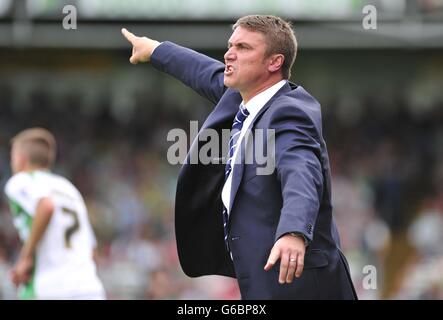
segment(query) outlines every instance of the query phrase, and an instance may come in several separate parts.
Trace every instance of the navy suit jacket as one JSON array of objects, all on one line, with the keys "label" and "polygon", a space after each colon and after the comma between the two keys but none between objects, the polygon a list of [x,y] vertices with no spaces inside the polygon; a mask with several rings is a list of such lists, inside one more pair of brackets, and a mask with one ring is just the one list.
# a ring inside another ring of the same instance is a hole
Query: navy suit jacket
[{"label": "navy suit jacket", "polygon": [[[340,250],[339,236],[332,216],[330,170],[326,145],[322,136],[321,108],[318,102],[300,86],[287,82],[261,110],[253,122],[252,129],[273,129],[275,134],[275,169],[271,175],[257,175],[257,162],[237,164],[233,178],[229,227],[229,243],[233,259],[229,255],[224,245],[221,192],[225,181],[224,175],[225,165],[215,157],[212,164],[192,163],[189,159],[196,159],[204,142],[194,141],[179,175],[176,193],[175,217],[176,239],[180,262],[185,273],[192,277],[214,274],[237,277],[243,299],[352,299],[356,298],[346,259]],[[224,64],[194,51],[166,41],[155,49],[150,61],[154,67],[175,77],[215,104],[215,107],[199,130],[214,129],[221,135],[222,129],[230,129],[242,98],[238,90],[224,87]],[[292,284],[278,284],[279,262],[268,273],[263,269],[275,241],[287,232],[302,232],[310,243],[306,250],[304,270],[300,278],[295,278]],[[227,146],[219,145],[222,150],[227,151]]]}]

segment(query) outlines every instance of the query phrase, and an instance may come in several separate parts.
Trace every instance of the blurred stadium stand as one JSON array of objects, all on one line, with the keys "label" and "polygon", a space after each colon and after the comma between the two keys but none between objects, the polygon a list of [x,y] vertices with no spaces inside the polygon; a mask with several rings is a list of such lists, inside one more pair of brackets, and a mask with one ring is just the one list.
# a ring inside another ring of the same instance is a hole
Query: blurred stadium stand
[{"label": "blurred stadium stand", "polygon": [[[179,267],[174,238],[173,213],[175,185],[179,167],[167,164],[166,153],[171,143],[166,140],[167,132],[175,127],[189,130],[189,120],[203,121],[212,105],[175,80],[146,66],[131,66],[128,61],[131,48],[119,32],[123,26],[135,33],[188,46],[221,60],[231,31],[230,26],[241,15],[253,13],[277,14],[292,20],[300,44],[292,80],[309,90],[322,103],[324,131],[332,164],[334,211],[360,299],[443,299],[443,249],[443,110],[443,0],[409,1],[405,0],[377,1],[353,0],[320,1],[284,0],[239,2],[235,1],[78,0],[74,1],[28,0],[0,0],[0,179],[2,188],[9,175],[9,139],[17,132],[30,126],[44,126],[55,133],[59,143],[57,172],[69,177],[85,196],[99,244],[99,270],[110,299],[237,299],[239,295],[235,281],[221,277],[187,278]],[[4,197],[0,213],[0,299],[14,299],[14,289],[7,279],[7,271],[16,259],[19,244]],[[362,26],[362,7],[373,4],[378,11],[378,29],[365,31]],[[72,3],[78,10],[77,30],[63,30],[63,6]],[[364,265],[372,265],[377,267],[377,290],[364,289]]]}]

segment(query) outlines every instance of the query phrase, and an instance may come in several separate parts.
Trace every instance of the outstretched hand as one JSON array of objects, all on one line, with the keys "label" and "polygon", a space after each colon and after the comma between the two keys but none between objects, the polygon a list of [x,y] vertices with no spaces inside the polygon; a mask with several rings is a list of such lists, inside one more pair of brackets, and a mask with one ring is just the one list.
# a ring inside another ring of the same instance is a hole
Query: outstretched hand
[{"label": "outstretched hand", "polygon": [[277,240],[272,249],[264,270],[269,271],[279,259],[281,260],[280,265],[279,282],[280,284],[291,283],[294,277],[300,277],[302,273],[304,265],[305,247],[304,239],[287,234]]},{"label": "outstretched hand", "polygon": [[131,64],[136,64],[140,62],[146,62],[150,61],[151,56],[154,49],[161,43],[157,41],[146,37],[140,37],[135,35],[124,28],[122,28],[121,32],[126,39],[131,43],[133,47],[131,56],[129,60]]}]

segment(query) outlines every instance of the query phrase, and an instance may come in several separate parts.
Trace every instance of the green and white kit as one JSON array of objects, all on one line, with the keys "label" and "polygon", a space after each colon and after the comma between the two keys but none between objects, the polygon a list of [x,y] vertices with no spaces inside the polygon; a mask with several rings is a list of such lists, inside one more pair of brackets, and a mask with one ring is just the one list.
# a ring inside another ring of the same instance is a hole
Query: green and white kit
[{"label": "green and white kit", "polygon": [[105,295],[102,283],[97,276],[95,264],[93,258],[93,250],[96,245],[96,240],[89,219],[85,203],[80,193],[71,182],[60,176],[44,170],[17,173],[9,179],[5,187],[5,191],[10,203],[14,224],[22,241],[25,242],[29,235],[37,206],[42,197],[50,197],[54,203],[55,208],[49,224],[36,249],[33,274],[30,283],[19,287],[19,298],[28,299],[104,299]]}]

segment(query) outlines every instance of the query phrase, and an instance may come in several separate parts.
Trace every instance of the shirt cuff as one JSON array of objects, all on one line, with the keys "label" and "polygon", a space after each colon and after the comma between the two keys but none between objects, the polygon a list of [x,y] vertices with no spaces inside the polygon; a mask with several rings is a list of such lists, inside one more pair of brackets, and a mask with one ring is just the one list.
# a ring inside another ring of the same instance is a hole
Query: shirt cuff
[{"label": "shirt cuff", "polygon": [[309,244],[309,240],[308,239],[303,233],[299,232],[292,232],[288,233],[288,234],[295,237],[300,237],[304,240],[305,246],[306,248]]},{"label": "shirt cuff", "polygon": [[151,53],[151,57],[153,53],[154,55],[154,51],[158,48],[158,46],[162,44],[164,42],[159,42],[159,44],[158,42],[152,51]]}]

